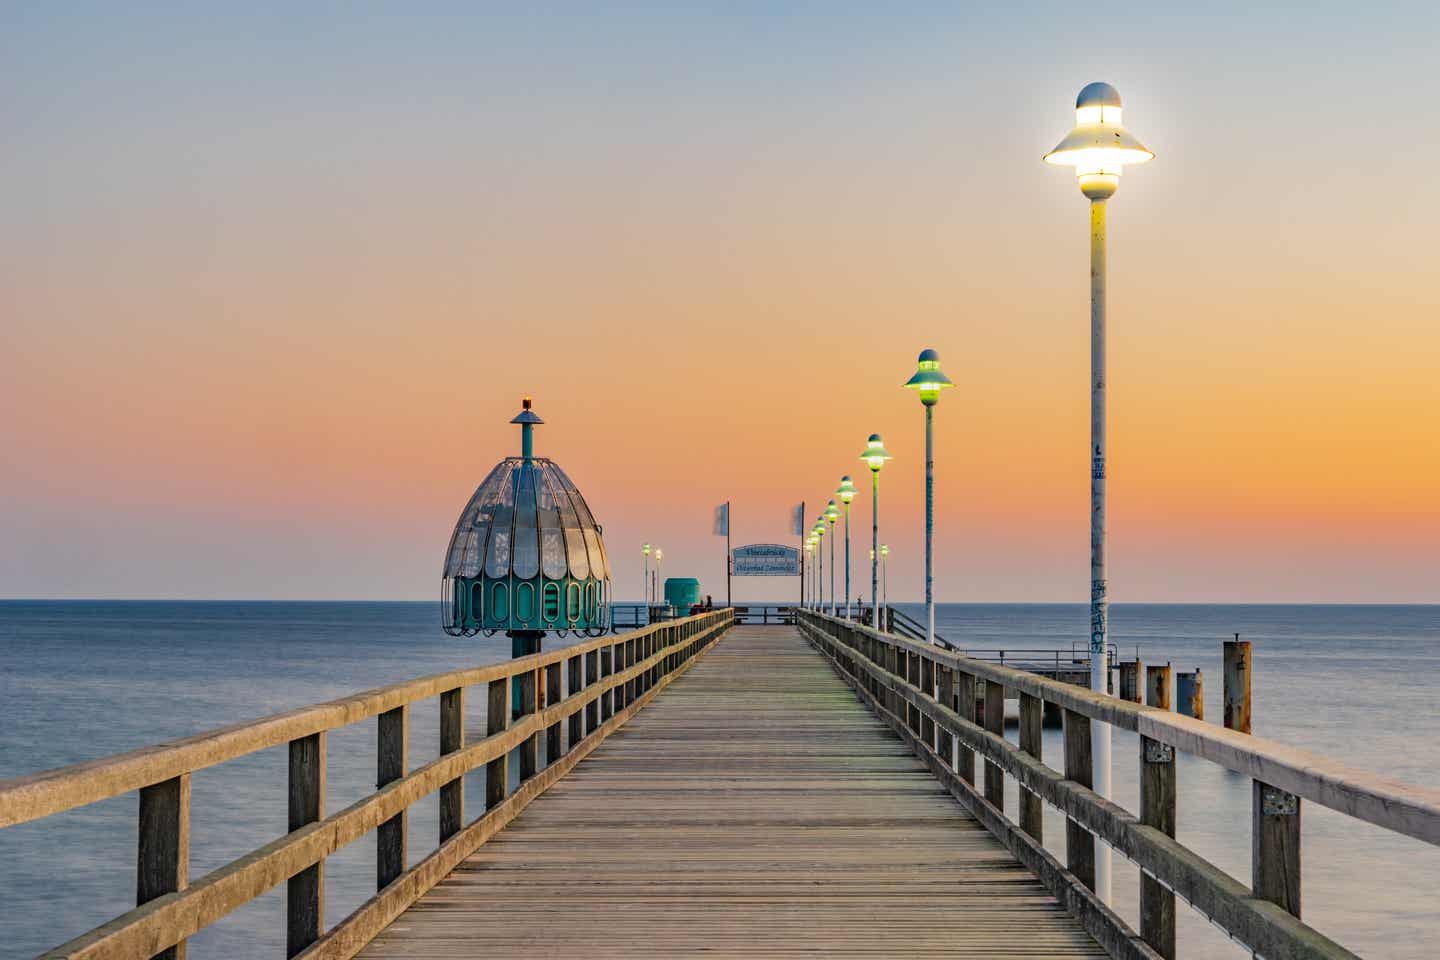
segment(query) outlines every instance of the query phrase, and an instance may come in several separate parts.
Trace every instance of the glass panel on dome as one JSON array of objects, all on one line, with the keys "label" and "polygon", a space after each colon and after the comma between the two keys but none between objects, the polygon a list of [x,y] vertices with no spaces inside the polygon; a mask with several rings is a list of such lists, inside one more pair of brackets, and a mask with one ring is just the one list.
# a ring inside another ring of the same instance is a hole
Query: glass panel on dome
[{"label": "glass panel on dome", "polygon": [[560,515],[552,478],[546,464],[542,464],[537,475],[537,513],[540,530],[541,556],[541,568],[545,577],[554,580],[563,578],[566,571],[566,557]]},{"label": "glass panel on dome", "polygon": [[513,570],[516,576],[526,581],[538,575],[540,563],[536,508],[536,486],[538,471],[533,464],[524,464],[515,471],[515,499],[513,555]]},{"label": "glass panel on dome", "polygon": [[486,575],[493,579],[506,577],[511,571],[511,547],[513,510],[513,506],[497,506],[492,520],[487,552]]},{"label": "glass panel on dome", "polygon": [[[595,529],[595,522],[583,498],[569,477],[556,465],[552,465],[555,475],[568,496],[568,501],[575,515],[577,524],[583,532],[581,537],[587,548],[587,574],[602,578],[607,576],[604,557],[599,546],[599,539]],[[572,545],[570,561],[573,575],[576,562],[574,548]],[[569,530],[567,528],[567,545],[571,543]]]}]

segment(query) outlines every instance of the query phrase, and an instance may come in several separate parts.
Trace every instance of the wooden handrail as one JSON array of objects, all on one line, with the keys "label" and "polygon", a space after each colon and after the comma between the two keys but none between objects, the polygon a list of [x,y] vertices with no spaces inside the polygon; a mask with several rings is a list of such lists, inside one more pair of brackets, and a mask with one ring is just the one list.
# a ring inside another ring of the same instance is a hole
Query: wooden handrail
[{"label": "wooden handrail", "polygon": [[[1022,787],[1022,830],[1038,841],[1039,819],[1025,814],[1024,797],[1030,793],[1064,812],[1073,826],[1100,838],[1137,864],[1143,872],[1141,915],[1144,940],[1164,957],[1174,957],[1173,899],[1177,894],[1240,942],[1261,955],[1354,958],[1354,954],[1300,921],[1298,891],[1266,882],[1272,873],[1298,869],[1298,799],[1288,808],[1284,796],[1306,797],[1333,809],[1433,844],[1440,844],[1440,793],[1379,777],[1317,755],[1013,669],[1001,667],[808,610],[801,616],[801,629],[855,688],[926,760],[938,777],[1001,839],[1013,840],[1013,824],[1003,814],[1004,794],[990,776],[1008,772]],[[1088,756],[1081,762],[1087,781],[1075,780],[1067,750],[1065,776],[1040,761],[1037,744],[1016,746],[1004,738],[991,697],[1003,697],[1006,688],[1020,692],[1035,721],[1045,700],[1065,708],[1067,729],[1088,730],[1089,719],[1106,721],[1141,734],[1142,767],[1173,772],[1173,750],[1184,751],[1247,775],[1255,781],[1256,830],[1294,829],[1286,844],[1274,846],[1262,836],[1257,837],[1252,889],[1173,839],[1174,780],[1166,793],[1142,782],[1140,818],[1088,788]],[[1070,871],[1063,883],[1094,883],[1086,846],[1070,834]],[[973,689],[977,678],[987,682],[985,727],[975,721]],[[987,773],[985,794],[977,791],[971,750],[983,756]],[[960,747],[958,766],[937,732],[953,737]],[[1144,818],[1169,809],[1168,831]],[[1276,857],[1284,861],[1282,871],[1272,871]]]},{"label": "wooden handrail", "polygon": [[[290,881],[290,954],[349,956],[370,937],[356,938],[354,927],[399,912],[445,874],[435,865],[447,862],[452,868],[654,696],[734,622],[729,611],[717,610],[490,666],[443,673],[240,724],[166,744],[0,783],[0,826],[21,823],[140,788],[141,792],[141,872],[156,873],[155,891],[132,910],[50,952],[46,957],[183,956],[184,939],[285,881]],[[324,815],[324,734],[330,729],[407,708],[414,701],[441,696],[442,727],[447,709],[453,715],[462,690],[481,683],[489,686],[490,735],[471,744],[459,743],[415,771],[400,770],[375,792],[334,814]],[[291,747],[291,832],[188,884],[189,776],[192,771],[287,742]],[[403,815],[418,799],[448,788],[455,827],[436,852],[416,866],[383,879],[376,900],[327,933],[314,907],[323,901],[323,861],[330,854],[386,823],[395,823],[403,839]],[[463,827],[463,776],[482,766],[499,779],[499,790],[487,790],[487,812]],[[182,784],[172,817],[147,817],[147,794],[171,783]],[[506,757],[519,748],[521,788],[506,796]],[[522,715],[511,724],[509,691],[513,679],[523,686]],[[297,782],[297,757],[315,765],[313,794],[303,772]],[[547,739],[547,767],[537,769],[536,748],[542,733]],[[306,798],[312,813],[295,823],[297,790]],[[561,665],[570,669],[569,693],[561,699]],[[570,730],[568,749],[559,735],[562,723]],[[147,848],[171,853],[165,856],[146,858]],[[546,703],[538,706],[543,676]]]}]

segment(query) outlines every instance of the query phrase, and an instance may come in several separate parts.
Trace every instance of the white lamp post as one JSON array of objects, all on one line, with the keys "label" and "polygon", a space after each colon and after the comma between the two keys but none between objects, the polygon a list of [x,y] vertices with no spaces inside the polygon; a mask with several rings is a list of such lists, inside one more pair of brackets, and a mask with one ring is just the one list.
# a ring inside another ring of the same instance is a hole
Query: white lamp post
[{"label": "white lamp post", "polygon": [[892,458],[885,449],[880,435],[876,433],[869,436],[866,447],[859,458],[867,463],[872,472],[872,620],[878,624],[879,601],[878,594],[878,571],[877,560],[873,554],[879,550],[878,533],[878,490],[879,474],[885,463]]},{"label": "white lamp post", "polygon": [[847,620],[851,619],[851,573],[850,550],[850,506],[858,491],[849,475],[844,475],[836,493],[844,505],[845,533],[845,572],[844,581],[846,597],[845,616]]},{"label": "white lamp post", "polygon": [[[1076,101],[1076,126],[1044,159],[1047,163],[1075,167],[1082,193],[1090,200],[1091,356],[1091,592],[1090,617],[1091,690],[1108,692],[1108,591],[1105,550],[1106,470],[1106,201],[1115,193],[1123,166],[1152,160],[1153,154],[1121,125],[1121,100],[1117,91],[1107,83],[1092,83],[1083,88]],[[1111,732],[1109,724],[1092,722],[1092,741],[1094,790],[1103,797],[1111,797]],[[1096,894],[1107,903],[1110,898],[1110,850],[1102,844],[1096,855]]]},{"label": "white lamp post", "polygon": [[925,509],[925,599],[927,619],[927,642],[934,646],[935,626],[933,595],[933,512],[934,470],[933,412],[943,390],[954,386],[953,382],[941,371],[938,353],[932,349],[925,349],[920,353],[916,372],[903,386],[916,390],[924,406],[926,418]]}]

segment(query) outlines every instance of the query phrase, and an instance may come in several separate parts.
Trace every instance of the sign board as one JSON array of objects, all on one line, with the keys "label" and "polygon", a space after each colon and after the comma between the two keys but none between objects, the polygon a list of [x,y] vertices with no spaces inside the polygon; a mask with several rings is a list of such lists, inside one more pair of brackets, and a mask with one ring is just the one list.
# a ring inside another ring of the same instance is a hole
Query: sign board
[{"label": "sign board", "polygon": [[734,548],[732,552],[732,572],[734,576],[799,576],[799,552],[798,548],[775,544],[755,544]]}]

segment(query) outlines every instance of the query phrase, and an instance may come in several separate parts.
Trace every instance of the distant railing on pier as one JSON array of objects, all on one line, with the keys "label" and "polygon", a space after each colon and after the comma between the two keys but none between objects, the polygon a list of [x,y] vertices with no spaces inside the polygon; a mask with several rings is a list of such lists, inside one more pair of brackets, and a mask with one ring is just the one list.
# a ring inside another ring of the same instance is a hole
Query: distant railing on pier
[{"label": "distant railing on pier", "polygon": [[[47,957],[184,957],[185,939],[279,884],[287,881],[287,957],[352,957],[367,941],[514,817],[645,704],[734,622],[730,610],[717,610],[502,663],[433,675],[127,753],[0,782],[0,828],[24,823],[139,790],[137,907],[50,952]],[[191,773],[285,743],[289,748],[289,833],[193,882],[189,881]],[[326,815],[326,732],[374,717],[378,720],[377,792],[334,814]],[[324,858],[373,830],[377,832],[377,894],[328,932],[324,929]],[[436,696],[440,713],[440,758],[411,771],[407,767],[409,705]],[[406,869],[407,811],[413,803],[439,790],[440,847],[413,867]],[[488,697],[486,738],[465,743],[464,693],[483,685]],[[463,775],[486,766],[485,812],[466,824]],[[518,749],[519,787],[507,795],[509,753]],[[512,682],[519,690],[519,712],[512,719]],[[546,767],[538,767],[540,736],[545,738]]]},{"label": "distant railing on pier", "polygon": [[[1307,800],[1384,828],[1440,847],[1440,792],[1392,781],[1315,754],[1153,707],[1142,705],[807,610],[800,614],[801,630],[866,702],[906,740],[948,790],[1054,892],[1113,957],[1175,957],[1175,897],[1179,896],[1259,957],[1353,958],[1354,954],[1301,921],[1301,800]],[[1252,877],[1248,887],[1176,840],[1177,749],[1252,779]],[[1091,721],[1107,723],[1140,734],[1140,816],[1092,791]],[[1139,938],[1094,892],[1097,836],[1141,869]],[[1041,717],[1046,703],[1061,708],[1064,720],[1064,774],[1042,763]],[[1042,800],[1066,813],[1066,863],[1062,865],[1043,845]],[[1021,715],[1018,747],[1004,737],[1003,701],[1006,689],[1019,693]],[[1004,777],[1008,774],[1019,783],[1019,824],[1005,815]],[[983,787],[976,787],[975,753],[983,757]],[[977,716],[977,684],[984,684],[984,716]]]},{"label": "distant railing on pier", "polygon": [[[611,617],[612,629],[616,631],[634,629],[665,620],[674,613],[667,604],[617,603],[611,605]],[[753,624],[795,624],[794,606],[782,604],[739,604],[730,606],[736,623]]]},{"label": "distant railing on pier", "polygon": [[[937,632],[934,638],[938,645],[968,657],[1033,671],[1037,669],[1058,673],[1067,668],[1088,671],[1091,658],[1087,641],[1074,643],[1068,648],[1027,648],[985,649],[964,647],[945,638]],[[927,627],[897,608],[887,608],[890,632],[911,640],[923,641],[927,639]],[[1107,670],[1115,670],[1119,660],[1118,647],[1112,643],[1106,646]]]}]

